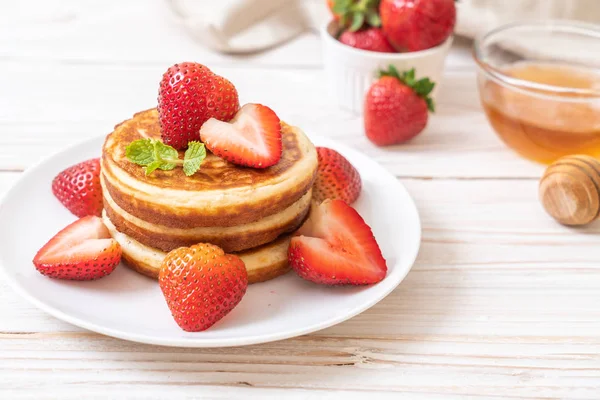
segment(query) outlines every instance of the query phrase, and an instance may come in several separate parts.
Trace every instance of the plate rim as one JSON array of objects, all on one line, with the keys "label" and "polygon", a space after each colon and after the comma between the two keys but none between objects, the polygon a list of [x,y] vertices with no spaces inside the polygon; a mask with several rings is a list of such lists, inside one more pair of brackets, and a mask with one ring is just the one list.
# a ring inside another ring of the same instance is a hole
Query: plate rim
[{"label": "plate rim", "polygon": [[[107,327],[72,316],[54,307],[48,305],[43,301],[30,294],[17,280],[12,277],[3,263],[4,258],[0,257],[0,274],[13,290],[26,300],[41,310],[54,317],[75,326],[110,337],[139,343],[169,347],[188,348],[216,348],[235,347],[274,342],[297,337],[323,330],[348,320],[362,313],[377,304],[395,290],[406,277],[413,267],[421,247],[422,237],[422,226],[420,216],[414,200],[404,185],[384,167],[376,161],[368,159],[376,164],[392,177],[400,189],[410,201],[408,203],[416,218],[416,224],[417,244],[412,252],[407,258],[409,266],[401,273],[396,282],[374,296],[364,303],[354,308],[348,312],[322,322],[310,325],[301,329],[236,338],[227,338],[223,339],[181,338],[158,339],[154,336],[131,333]],[[40,166],[52,159],[75,148],[106,137],[106,135],[95,135],[68,146],[45,157],[27,168],[17,180],[0,198],[0,212],[5,205],[6,200],[25,178],[36,173]],[[311,141],[316,140],[325,144],[330,143],[332,148],[346,154],[354,153],[368,158],[365,154],[336,140],[319,135],[307,134]]]}]

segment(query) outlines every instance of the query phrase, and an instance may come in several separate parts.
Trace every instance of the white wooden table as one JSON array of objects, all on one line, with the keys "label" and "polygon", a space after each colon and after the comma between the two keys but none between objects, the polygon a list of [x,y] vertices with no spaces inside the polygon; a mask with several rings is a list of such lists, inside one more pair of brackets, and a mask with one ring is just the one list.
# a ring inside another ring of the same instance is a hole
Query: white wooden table
[{"label": "white wooden table", "polygon": [[317,33],[307,34],[283,47],[259,55],[236,57],[212,54],[193,41],[175,22],[163,1],[121,1],[4,1],[0,3],[0,194],[7,190],[26,168],[44,156],[86,138],[110,132],[113,125],[139,110],[155,106],[159,77],[170,64],[188,59],[202,62],[235,83],[243,101],[264,102],[274,107],[282,118],[312,132],[340,139],[377,160],[398,177],[417,201],[423,224],[423,240],[419,258],[407,278],[391,295],[370,310],[342,324],[308,336],[264,345],[227,349],[176,349],[130,343],[88,332],[51,317],[26,302],[0,280],[0,399],[163,398],[350,398],[463,399],[469,398],[560,399],[600,399],[600,279],[599,224],[578,231],[562,227],[545,215],[537,200],[537,181],[543,168],[516,157],[492,134],[479,105],[468,44],[458,42],[449,58],[437,111],[425,133],[407,145],[383,149],[373,146],[364,136],[360,119],[333,106],[326,96]]}]

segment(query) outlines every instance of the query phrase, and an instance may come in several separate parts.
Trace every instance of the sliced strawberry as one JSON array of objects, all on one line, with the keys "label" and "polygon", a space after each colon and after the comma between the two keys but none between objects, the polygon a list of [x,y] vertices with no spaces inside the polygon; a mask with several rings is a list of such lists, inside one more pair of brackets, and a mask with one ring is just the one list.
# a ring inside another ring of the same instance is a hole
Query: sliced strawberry
[{"label": "sliced strawberry", "polygon": [[326,199],[340,199],[351,205],[359,196],[362,188],[362,181],[359,173],[347,159],[335,150],[323,147],[317,147],[318,163],[317,177],[313,186],[313,199],[320,203]]},{"label": "sliced strawberry", "polygon": [[101,168],[99,158],[94,158],[72,166],[59,173],[52,182],[52,192],[61,203],[72,213],[80,218],[89,215],[100,216],[103,208],[103,200],[102,191],[100,183],[100,172]]},{"label": "sliced strawberry", "polygon": [[366,224],[358,212],[341,200],[326,200],[320,205],[313,205],[309,218],[299,230],[298,235],[291,240],[288,256],[289,263],[299,276],[312,282],[329,285],[360,285],[377,283],[385,277],[387,272],[387,265],[370,227]]},{"label": "sliced strawberry", "polygon": [[200,133],[201,139],[209,150],[215,155],[235,164],[256,168],[265,168],[278,164],[282,153],[282,141],[280,120],[273,110],[266,106],[258,104],[245,104],[229,123],[212,118],[203,124]]},{"label": "sliced strawberry", "polygon": [[44,275],[53,278],[75,280],[91,280],[100,278],[111,273],[120,261],[121,255],[121,247],[112,237],[100,217],[88,216],[80,219],[69,225],[58,233],[38,251],[34,258],[33,262],[37,270]]}]

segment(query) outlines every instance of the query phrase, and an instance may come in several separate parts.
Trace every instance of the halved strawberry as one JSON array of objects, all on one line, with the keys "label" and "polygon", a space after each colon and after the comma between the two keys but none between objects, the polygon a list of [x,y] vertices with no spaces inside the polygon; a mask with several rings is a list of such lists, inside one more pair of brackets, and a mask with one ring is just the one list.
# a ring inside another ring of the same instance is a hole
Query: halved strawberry
[{"label": "halved strawberry", "polygon": [[52,181],[52,192],[61,203],[70,211],[78,217],[83,217],[89,215],[93,215],[100,216],[103,208],[103,199],[100,181],[100,172],[101,168],[99,159],[95,158],[79,163],[68,168],[59,173]]},{"label": "halved strawberry", "polygon": [[359,196],[362,188],[362,181],[359,173],[347,159],[335,150],[324,147],[317,147],[318,163],[317,177],[313,186],[313,199],[320,203],[326,199],[340,199],[351,205]]},{"label": "halved strawberry", "polygon": [[278,164],[282,153],[282,141],[280,120],[273,110],[266,106],[259,104],[245,104],[229,123],[212,118],[203,124],[200,130],[200,136],[206,147],[215,155],[235,164],[256,168],[265,168]]},{"label": "halved strawberry", "polygon": [[111,273],[120,261],[122,251],[120,245],[114,240],[100,218],[95,216],[86,216],[69,225],[58,233],[38,251],[33,260],[34,265],[39,272],[51,278],[75,280],[91,280],[103,277]]},{"label": "halved strawberry", "polygon": [[387,272],[387,265],[370,227],[366,224],[358,212],[341,200],[327,200],[319,205],[313,205],[309,218],[297,233],[299,236],[292,238],[288,253],[288,259],[291,266],[300,277],[316,283],[330,285],[360,285],[377,283],[385,277]]}]

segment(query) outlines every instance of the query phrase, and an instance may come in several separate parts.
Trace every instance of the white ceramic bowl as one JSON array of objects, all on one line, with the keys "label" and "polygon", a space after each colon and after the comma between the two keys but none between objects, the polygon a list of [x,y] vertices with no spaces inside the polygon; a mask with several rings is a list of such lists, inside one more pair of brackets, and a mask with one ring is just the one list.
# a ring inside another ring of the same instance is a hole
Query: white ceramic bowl
[{"label": "white ceramic bowl", "polygon": [[339,106],[359,114],[363,113],[364,96],[375,79],[378,71],[387,68],[390,64],[394,65],[400,72],[415,68],[417,78],[428,77],[437,84],[431,96],[435,100],[442,78],[445,60],[452,43],[452,36],[437,47],[417,52],[401,53],[384,53],[361,50],[342,44],[335,38],[338,28],[336,21],[331,21],[320,30],[323,44],[323,52],[326,77],[331,94]]}]

